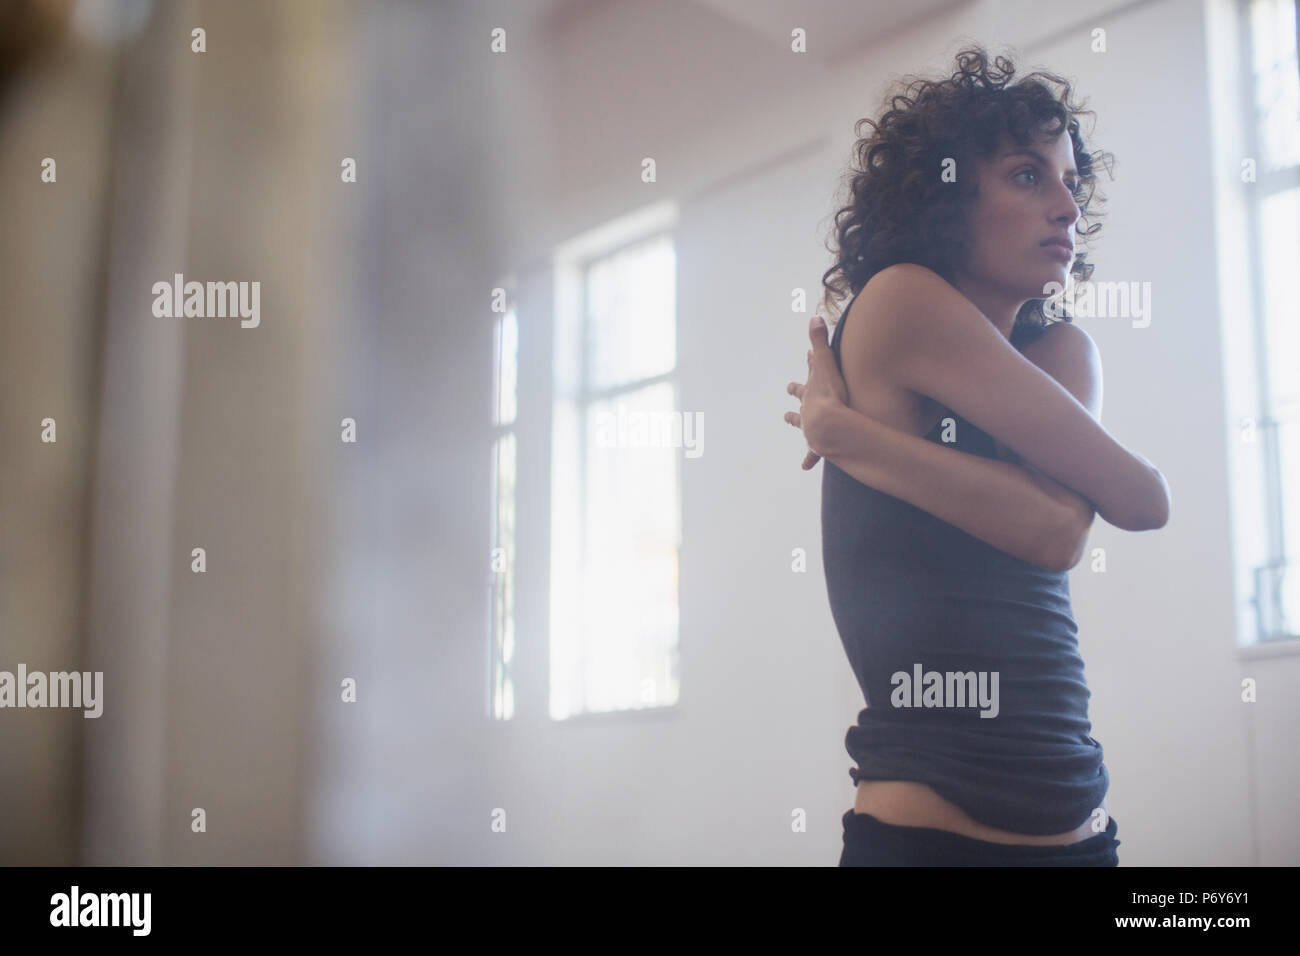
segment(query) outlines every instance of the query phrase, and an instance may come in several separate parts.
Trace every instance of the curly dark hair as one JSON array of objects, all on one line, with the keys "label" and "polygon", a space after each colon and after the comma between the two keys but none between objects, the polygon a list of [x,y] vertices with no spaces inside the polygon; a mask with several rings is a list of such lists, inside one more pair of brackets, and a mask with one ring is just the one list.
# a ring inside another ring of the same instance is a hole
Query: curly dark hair
[{"label": "curly dark hair", "polygon": [[[1080,180],[1075,191],[1081,221],[1091,221],[1086,230],[1075,229],[1085,242],[1101,228],[1091,204],[1106,202],[1096,191],[1095,161],[1102,163],[1112,177],[1113,155],[1085,149],[1078,118],[1096,114],[1072,103],[1070,82],[1051,73],[1034,72],[1011,84],[1016,69],[1009,58],[1000,55],[990,64],[986,51],[978,45],[956,54],[956,70],[948,79],[934,80],[909,76],[882,101],[886,108],[878,121],[863,118],[856,123],[855,164],[845,175],[851,199],[835,215],[834,243],[827,246],[837,260],[823,276],[823,305],[830,316],[838,313],[831,305],[860,290],[873,275],[891,264],[909,262],[926,266],[951,282],[968,249],[967,214],[978,191],[970,176],[959,176],[957,183],[945,182],[939,176],[944,159],[953,158],[959,169],[972,169],[975,160],[992,156],[1005,135],[1025,147],[1041,136],[1069,131]],[[1042,298],[1032,298],[1019,310],[1016,324],[1047,325]],[[1076,281],[1088,281],[1095,267],[1080,252],[1070,268]],[[867,137],[860,136],[863,123],[873,130]]]}]

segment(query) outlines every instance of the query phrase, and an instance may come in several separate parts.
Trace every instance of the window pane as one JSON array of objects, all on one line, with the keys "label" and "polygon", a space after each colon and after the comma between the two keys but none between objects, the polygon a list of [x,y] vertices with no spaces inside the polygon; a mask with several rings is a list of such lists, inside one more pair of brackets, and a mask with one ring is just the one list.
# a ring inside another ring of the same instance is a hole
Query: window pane
[{"label": "window pane", "polygon": [[1260,635],[1264,640],[1283,640],[1300,637],[1300,563],[1277,561],[1260,568],[1257,573],[1257,586],[1259,595]]},{"label": "window pane", "polygon": [[1281,610],[1279,628],[1279,633],[1292,637],[1300,637],[1300,565],[1292,563],[1288,565],[1289,572],[1284,576],[1279,601]]},{"label": "window pane", "polygon": [[673,430],[654,427],[674,419],[675,389],[671,383],[662,383],[589,406],[586,421],[585,489],[582,518],[581,603],[576,622],[579,647],[568,663],[577,669],[582,698],[558,704],[560,710],[601,711],[670,705],[678,700],[678,561],[680,537],[679,469],[680,448],[673,446]]},{"label": "window pane", "polygon": [[514,714],[513,665],[515,646],[515,624],[514,591],[516,536],[515,492],[517,475],[515,434],[509,432],[499,437],[494,444],[493,472],[494,532],[491,572],[492,684],[492,714],[499,719],[510,719]]},{"label": "window pane", "polygon": [[591,388],[614,386],[669,372],[676,365],[675,313],[675,250],[667,236],[643,243],[594,264],[587,272],[585,294],[587,321],[587,381]]},{"label": "window pane", "polygon": [[496,389],[494,405],[494,423],[500,425],[513,424],[517,415],[518,337],[516,312],[512,309],[497,322],[495,336],[495,371]]},{"label": "window pane", "polygon": [[549,707],[552,718],[562,719],[582,709],[582,633],[583,581],[581,571],[581,496],[582,490],[581,407],[571,400],[562,399],[555,401],[553,417],[551,548],[550,615],[550,680]]},{"label": "window pane", "polygon": [[[1291,565],[1292,570],[1287,580],[1291,602],[1295,600],[1297,587],[1300,583],[1300,419],[1293,408],[1278,410],[1282,417],[1277,428],[1280,486],[1282,490],[1282,506],[1284,559]],[[1283,609],[1292,629],[1300,627],[1300,616],[1296,612],[1297,608],[1293,606],[1288,610]]]},{"label": "window pane", "polygon": [[1261,155],[1260,170],[1271,170],[1300,163],[1300,73],[1297,68],[1295,0],[1254,0],[1251,6],[1251,30],[1256,107],[1258,114]]},{"label": "window pane", "polygon": [[1300,400],[1300,388],[1295,371],[1300,365],[1300,327],[1293,284],[1297,266],[1300,262],[1300,190],[1290,190],[1264,198],[1261,204],[1261,244],[1267,342],[1265,351],[1271,393],[1268,397],[1270,405],[1287,404]]}]

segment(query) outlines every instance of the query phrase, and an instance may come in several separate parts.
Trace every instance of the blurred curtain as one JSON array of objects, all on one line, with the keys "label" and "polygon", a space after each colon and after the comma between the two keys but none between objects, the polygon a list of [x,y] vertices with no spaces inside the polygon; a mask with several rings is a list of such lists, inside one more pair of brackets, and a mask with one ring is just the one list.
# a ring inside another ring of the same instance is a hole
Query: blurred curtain
[{"label": "blurred curtain", "polygon": [[[79,710],[13,710],[0,714],[0,863],[101,864],[295,862],[300,852],[303,781],[310,750],[304,735],[304,684],[315,679],[309,644],[317,640],[325,498],[322,459],[340,441],[337,408],[323,397],[351,275],[340,244],[354,232],[354,208],[340,178],[341,129],[353,113],[352,5],[302,1],[270,3],[158,3],[138,34],[101,43],[78,33],[75,9],[56,55],[16,77],[1,118],[4,208],[2,402],[4,408],[2,669],[103,671],[103,716],[85,720]],[[179,273],[198,281],[261,281],[261,325],[244,330],[236,319],[154,317],[152,285]],[[40,421],[57,419],[57,444],[40,443]],[[39,180],[43,156],[57,159],[57,183]],[[207,572],[191,571],[191,550],[205,548]],[[194,807],[206,812],[207,833],[190,828]],[[206,52],[191,49],[193,28],[206,30]],[[138,15],[140,4],[118,3],[118,16]],[[90,26],[111,26],[101,8]]]},{"label": "blurred curtain", "polygon": [[[491,196],[501,178],[487,145],[488,129],[509,135],[514,120],[491,108],[490,15],[477,5],[335,0],[94,1],[73,5],[46,58],[25,58],[0,111],[1,258],[0,424],[3,429],[0,669],[103,671],[103,716],[57,709],[0,711],[0,863],[122,865],[473,861],[497,845],[486,825],[484,772],[490,758],[484,670],[492,284],[500,278],[500,234],[508,214]],[[238,318],[154,317],[152,286],[179,273],[189,282],[261,282],[260,326],[242,329]],[[360,705],[340,703],[341,679],[357,679]],[[42,157],[57,159],[57,183],[40,182]],[[57,420],[57,444],[39,441],[44,417]],[[357,421],[357,444],[340,441],[343,418]],[[343,182],[343,159],[356,159],[357,183]],[[206,572],[192,571],[193,548],[205,549]],[[193,29],[205,30],[206,52],[191,50]],[[201,808],[207,832],[191,828]]]},{"label": "blurred curtain", "polygon": [[[83,669],[91,478],[97,428],[99,301],[102,294],[116,57],[106,48],[69,43],[71,4],[10,1],[0,6],[0,340],[0,671],[16,673],[21,663],[33,670]],[[0,709],[0,864],[76,863],[81,799],[81,753],[87,721],[79,711]],[[42,443],[42,421],[55,419],[57,443]],[[55,159],[56,183],[41,182],[44,158]]]}]

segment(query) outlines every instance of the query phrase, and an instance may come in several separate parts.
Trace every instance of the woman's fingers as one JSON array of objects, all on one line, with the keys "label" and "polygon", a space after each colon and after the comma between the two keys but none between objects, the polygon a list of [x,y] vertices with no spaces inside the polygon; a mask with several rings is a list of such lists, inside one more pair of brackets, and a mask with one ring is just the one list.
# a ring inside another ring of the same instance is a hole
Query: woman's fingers
[{"label": "woman's fingers", "polygon": [[837,362],[834,351],[830,348],[824,325],[810,327],[810,337],[814,347],[808,351],[808,387],[813,388],[815,394],[833,393],[840,403],[847,404],[848,397],[847,388]]},{"label": "woman's fingers", "polygon": [[[814,467],[822,456],[810,450],[806,454],[801,466],[803,470],[808,470]],[[799,413],[795,412],[787,412],[784,416],[785,420],[794,427],[802,429],[801,417]]]},{"label": "woman's fingers", "polygon": [[815,313],[810,320],[809,331],[810,339],[815,347],[820,344],[829,345],[828,333],[826,324],[821,315]]},{"label": "woman's fingers", "polygon": [[[805,393],[812,379],[814,349],[809,349],[806,356],[810,372],[806,383],[790,382],[787,386],[787,392],[803,402]],[[801,468],[806,471],[814,467],[822,457],[809,449],[802,463]],[[800,412],[787,412],[784,416],[785,421],[795,427],[802,429],[802,421]],[[818,332],[815,328],[809,331],[815,348],[819,343]],[[820,330],[820,340],[823,344],[826,340],[824,324]]]},{"label": "woman's fingers", "polygon": [[[814,467],[821,458],[819,454],[809,450],[804,459],[801,466],[802,470],[809,470]],[[795,382],[790,382],[787,387],[787,392],[799,398],[802,403],[806,385]],[[791,425],[802,430],[802,421],[800,412],[786,412],[783,419]]]}]

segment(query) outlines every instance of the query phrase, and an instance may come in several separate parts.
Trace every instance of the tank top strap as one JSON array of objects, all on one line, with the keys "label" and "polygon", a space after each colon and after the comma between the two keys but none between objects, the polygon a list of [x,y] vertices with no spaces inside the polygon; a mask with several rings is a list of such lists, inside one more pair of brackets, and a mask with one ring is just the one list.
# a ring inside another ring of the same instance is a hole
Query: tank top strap
[{"label": "tank top strap", "polygon": [[846,320],[854,304],[861,293],[861,288],[851,298],[848,305],[844,308],[830,333],[830,346],[832,350],[837,356],[840,354],[842,331]]}]

